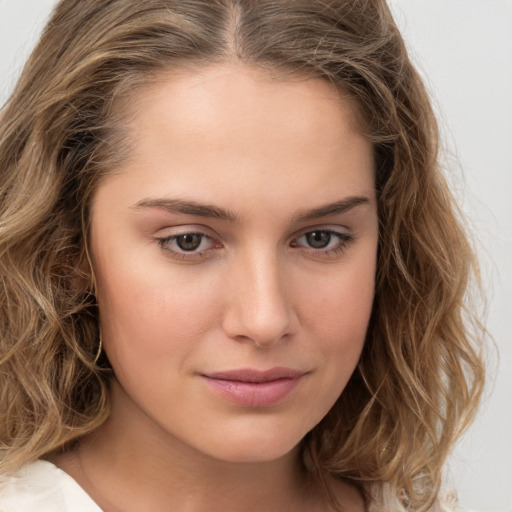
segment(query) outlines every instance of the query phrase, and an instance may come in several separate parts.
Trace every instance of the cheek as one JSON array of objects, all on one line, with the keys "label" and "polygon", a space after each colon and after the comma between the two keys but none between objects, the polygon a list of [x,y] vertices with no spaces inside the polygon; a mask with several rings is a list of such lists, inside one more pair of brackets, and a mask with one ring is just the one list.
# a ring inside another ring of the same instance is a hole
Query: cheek
[{"label": "cheek", "polygon": [[319,370],[314,376],[314,385],[308,387],[302,401],[304,405],[300,422],[310,429],[319,423],[337,401],[354,371],[358,363],[364,344],[374,296],[374,268],[371,264],[359,266],[349,265],[321,278],[317,275],[308,279],[302,279],[301,323],[303,332],[301,338],[303,342],[301,348]]},{"label": "cheek", "polygon": [[215,319],[218,315],[215,298],[215,288],[209,280],[191,279],[189,272],[171,272],[158,266],[133,268],[133,266],[119,264],[101,267],[97,273],[98,295],[103,341],[112,364],[117,360],[156,363],[171,355],[178,364],[185,361],[188,353],[197,348],[206,333],[215,323]]},{"label": "cheek", "polygon": [[325,364],[326,389],[333,389],[333,396],[340,393],[357,365],[364,344],[373,305],[375,281],[375,259],[371,258],[367,261],[360,261],[356,264],[340,268],[338,272],[332,273],[324,279],[312,278],[310,284],[306,283],[309,292],[303,291],[302,315],[303,327],[310,332],[309,340]]},{"label": "cheek", "polygon": [[324,276],[312,275],[309,281],[304,284],[305,288],[300,294],[303,298],[301,309],[304,322],[322,331],[325,335],[320,339],[331,340],[338,340],[338,346],[343,345],[351,340],[358,339],[365,336],[373,305],[375,282],[375,266],[374,259],[370,258],[368,262],[360,261],[356,264],[342,267]]}]

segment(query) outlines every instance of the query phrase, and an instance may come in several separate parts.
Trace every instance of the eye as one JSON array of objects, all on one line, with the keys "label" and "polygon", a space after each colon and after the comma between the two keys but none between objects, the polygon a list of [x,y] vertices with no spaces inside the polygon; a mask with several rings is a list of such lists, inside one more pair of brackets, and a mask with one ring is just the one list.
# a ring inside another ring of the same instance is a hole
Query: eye
[{"label": "eye", "polygon": [[333,233],[328,231],[322,231],[313,231],[305,234],[300,238],[305,238],[306,243],[311,247],[315,249],[323,249],[329,246],[333,238]]},{"label": "eye", "polygon": [[204,235],[199,234],[195,233],[186,233],[188,234],[180,235],[175,237],[174,241],[176,245],[180,249],[184,251],[194,251],[198,249],[201,245],[203,243],[203,239]]},{"label": "eye", "polygon": [[341,253],[353,239],[352,234],[344,233],[329,229],[315,229],[302,234],[291,243],[291,247],[302,247],[316,254],[335,255]]},{"label": "eye", "polygon": [[205,257],[208,250],[222,247],[220,243],[216,242],[210,237],[204,233],[198,232],[185,232],[181,233],[175,234],[166,237],[157,239],[159,245],[162,250],[170,254],[174,257],[180,259],[196,259]]}]

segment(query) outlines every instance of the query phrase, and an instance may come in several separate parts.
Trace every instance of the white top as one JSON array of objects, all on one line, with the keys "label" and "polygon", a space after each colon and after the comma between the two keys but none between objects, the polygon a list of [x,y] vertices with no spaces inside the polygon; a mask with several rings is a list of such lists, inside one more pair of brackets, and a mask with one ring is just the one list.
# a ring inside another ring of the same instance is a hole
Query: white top
[{"label": "white top", "polygon": [[[72,477],[52,464],[46,461],[40,460],[26,465],[12,476],[6,477],[0,477],[0,512],[103,512],[100,508]],[[386,484],[374,485],[369,488],[373,501],[367,512],[406,512]],[[456,499],[452,496],[434,505],[429,512],[456,512],[461,510],[456,506]]]},{"label": "white top", "polygon": [[99,507],[72,477],[49,462],[40,460],[26,465],[14,475],[0,480],[0,512],[102,512]]}]

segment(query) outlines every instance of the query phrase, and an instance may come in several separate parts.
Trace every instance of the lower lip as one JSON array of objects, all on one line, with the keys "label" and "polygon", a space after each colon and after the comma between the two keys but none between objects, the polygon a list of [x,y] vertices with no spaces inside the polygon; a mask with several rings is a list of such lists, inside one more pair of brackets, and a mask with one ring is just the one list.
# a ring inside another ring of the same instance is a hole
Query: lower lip
[{"label": "lower lip", "polygon": [[288,396],[296,387],[302,377],[286,378],[263,382],[249,382],[220,379],[204,376],[203,377],[210,388],[219,395],[231,402],[244,407],[266,407],[278,404]]}]

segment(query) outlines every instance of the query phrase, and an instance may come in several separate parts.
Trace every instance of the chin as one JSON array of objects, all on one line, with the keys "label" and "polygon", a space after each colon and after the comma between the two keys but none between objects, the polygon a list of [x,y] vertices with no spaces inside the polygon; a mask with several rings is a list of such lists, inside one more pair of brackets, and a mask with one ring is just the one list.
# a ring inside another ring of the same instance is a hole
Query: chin
[{"label": "chin", "polygon": [[231,430],[211,439],[208,447],[204,446],[202,450],[214,458],[228,462],[235,463],[264,463],[278,460],[292,453],[298,453],[301,445],[304,434],[292,433],[287,434],[286,429],[276,429],[268,428],[264,430],[262,429],[247,428],[241,429]]}]

